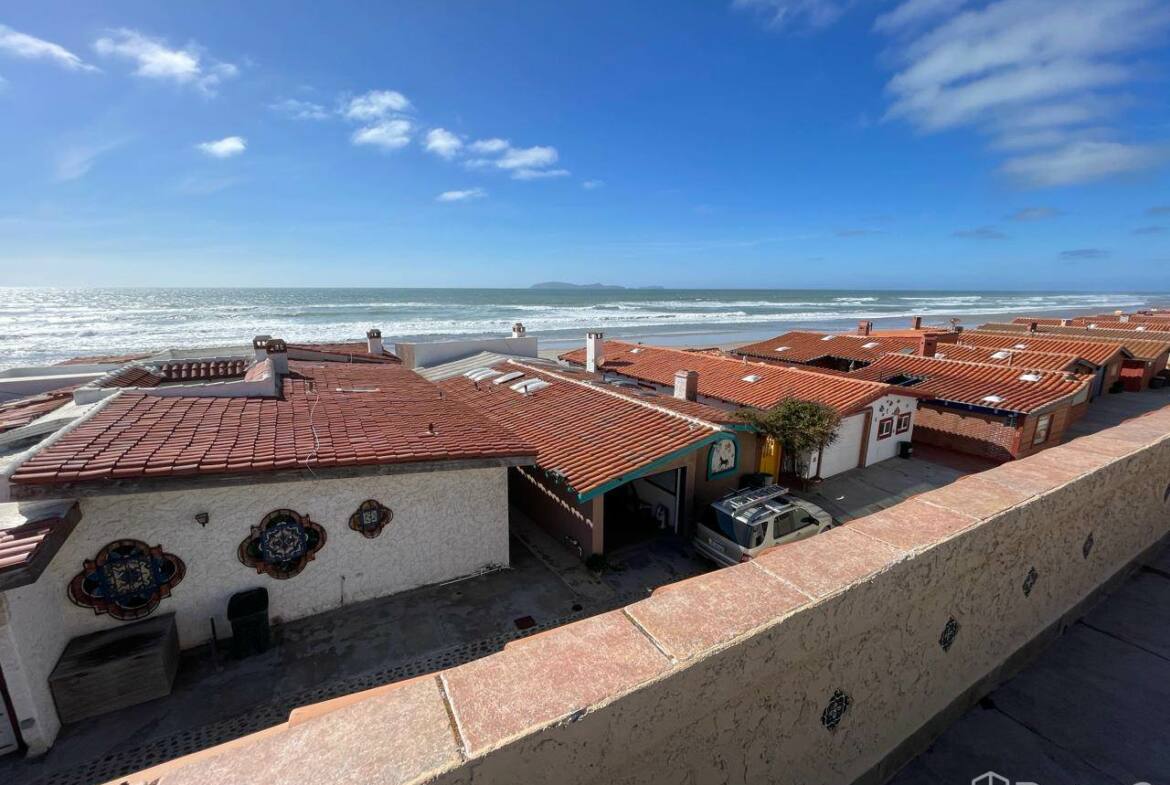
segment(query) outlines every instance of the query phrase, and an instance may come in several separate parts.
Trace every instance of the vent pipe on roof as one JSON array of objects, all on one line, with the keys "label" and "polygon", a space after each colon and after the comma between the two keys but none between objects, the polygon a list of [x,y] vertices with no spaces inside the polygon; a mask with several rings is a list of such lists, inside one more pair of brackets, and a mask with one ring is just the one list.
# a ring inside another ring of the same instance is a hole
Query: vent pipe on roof
[{"label": "vent pipe on roof", "polygon": [[674,376],[674,397],[682,400],[695,401],[697,396],[698,372],[693,370],[677,370]]},{"label": "vent pipe on roof", "polygon": [[586,370],[592,373],[597,373],[605,363],[603,333],[599,331],[589,331],[586,336]]},{"label": "vent pipe on roof", "polygon": [[862,320],[858,322],[857,334],[864,336],[868,336],[871,334],[873,327],[873,322],[871,321]]},{"label": "vent pipe on roof", "polygon": [[1037,321],[1031,321],[1028,325],[1028,332],[1033,334],[1037,332],[1039,326]]},{"label": "vent pipe on roof", "polygon": [[284,340],[278,338],[268,339],[265,345],[267,358],[272,362],[273,371],[276,375],[281,376],[287,375],[289,371],[288,361],[287,346]]},{"label": "vent pipe on roof", "polygon": [[517,322],[512,325],[512,338],[519,338],[524,337],[526,333],[526,329],[522,323]]},{"label": "vent pipe on roof", "polygon": [[922,325],[922,316],[913,316],[911,322],[911,328],[915,330],[921,329]]},{"label": "vent pipe on roof", "polygon": [[938,341],[937,335],[929,333],[924,333],[919,338],[919,354],[924,357],[933,357],[936,353]]},{"label": "vent pipe on roof", "polygon": [[267,358],[266,343],[272,337],[268,335],[258,335],[253,338],[252,343],[254,354],[254,358],[255,362],[262,362]]},{"label": "vent pipe on roof", "polygon": [[368,351],[370,354],[379,355],[383,354],[383,348],[382,335],[380,329],[376,328],[372,328],[366,332]]}]

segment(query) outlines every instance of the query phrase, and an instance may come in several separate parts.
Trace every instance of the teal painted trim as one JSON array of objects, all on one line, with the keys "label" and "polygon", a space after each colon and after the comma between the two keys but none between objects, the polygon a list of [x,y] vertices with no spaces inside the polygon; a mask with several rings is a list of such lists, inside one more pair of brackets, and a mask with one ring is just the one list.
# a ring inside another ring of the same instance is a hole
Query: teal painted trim
[{"label": "teal painted trim", "polygon": [[716,441],[727,438],[736,438],[725,432],[716,432],[696,443],[672,452],[640,468],[609,481],[586,493],[580,493],[576,496],[579,502],[586,502],[611,490],[633,480],[656,473],[665,465],[674,461],[683,456],[699,450]]},{"label": "teal painted trim", "polygon": [[[708,480],[716,479],[722,477],[732,474],[739,469],[740,447],[738,440],[734,435],[730,435],[725,439],[715,440],[722,441],[728,440],[732,441],[734,445],[735,455],[734,465],[730,468],[720,472],[712,473],[710,465],[710,451],[708,451],[707,464],[706,471]],[[715,442],[712,442],[711,449],[714,449]]]}]

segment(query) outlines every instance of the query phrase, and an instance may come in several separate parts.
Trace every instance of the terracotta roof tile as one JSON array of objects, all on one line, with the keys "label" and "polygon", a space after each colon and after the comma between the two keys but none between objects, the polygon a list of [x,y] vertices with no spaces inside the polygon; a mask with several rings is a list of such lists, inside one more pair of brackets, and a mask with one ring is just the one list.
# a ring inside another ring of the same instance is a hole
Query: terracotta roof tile
[{"label": "terracotta roof tile", "polygon": [[823,357],[837,357],[852,361],[871,362],[890,352],[916,353],[920,340],[919,336],[895,335],[865,335],[803,331],[792,331],[767,340],[744,345],[735,349],[732,353],[770,361],[808,363]]},{"label": "terracotta roof tile", "polygon": [[[632,344],[619,341],[606,341],[604,370],[656,384],[673,385],[675,372],[679,370],[698,371],[698,395],[736,405],[768,409],[787,398],[816,401],[832,407],[843,415],[851,414],[886,394],[914,394],[881,384],[822,373],[810,369],[789,367],[686,352],[676,349]],[[565,361],[582,364],[586,361],[583,348],[560,355]],[[749,382],[746,377],[759,377]]]},{"label": "terracotta roof tile", "polygon": [[1080,363],[1095,367],[1097,365],[1074,354],[1001,349],[957,344],[939,344],[935,353],[936,358],[1014,367],[1061,371],[1068,370]]},{"label": "terracotta roof tile", "polygon": [[308,359],[330,361],[330,357],[313,356],[297,356],[298,354],[307,353],[323,355],[337,355],[344,362],[401,363],[401,359],[396,355],[385,348],[380,356],[368,352],[368,343],[361,341],[354,342],[316,343],[287,343],[291,359]]},{"label": "terracotta roof tile", "polygon": [[0,504],[0,591],[33,582],[80,519],[80,509],[74,501],[54,501],[35,505],[27,510],[15,504]]},{"label": "terracotta roof tile", "polygon": [[132,353],[113,355],[103,355],[81,356],[71,358],[57,363],[58,366],[85,364],[122,364],[144,359],[150,356],[150,353]]},{"label": "terracotta roof tile", "polygon": [[167,381],[178,382],[225,379],[244,376],[252,362],[244,357],[218,360],[190,360],[170,361],[157,364],[154,368],[158,375]]},{"label": "terracotta roof tile", "polygon": [[1125,354],[1125,349],[1120,343],[1114,342],[1107,343],[1068,337],[1041,337],[1024,333],[1004,333],[979,330],[961,332],[958,339],[961,345],[976,346],[999,349],[1014,349],[1052,353],[1073,354],[1099,365],[1105,365]]},{"label": "terracotta roof tile", "polygon": [[1170,333],[1154,330],[1119,330],[1081,326],[1062,326],[1040,325],[1035,333],[1028,332],[1028,325],[1016,324],[998,324],[994,323],[981,326],[980,330],[1014,334],[1021,333],[1053,339],[1077,339],[1122,344],[1136,359],[1153,360],[1170,351]]},{"label": "terracotta roof tile", "polygon": [[[592,383],[588,376],[550,370],[535,364],[512,360],[490,366],[496,373],[477,382],[465,376],[454,376],[438,383],[453,398],[463,401],[538,447],[537,464],[543,469],[560,473],[574,492],[584,495],[667,457],[711,441],[724,431],[713,419],[730,415],[702,404],[678,401],[689,406],[661,405],[674,399],[658,396],[644,399],[609,385]],[[549,385],[525,395],[510,386],[526,380],[541,380]],[[519,376],[498,384],[493,381],[514,372]]]},{"label": "terracotta roof tile", "polygon": [[1087,376],[1076,377],[1060,372],[1015,368],[926,357],[889,354],[866,368],[853,372],[850,376],[871,380],[888,380],[897,376],[921,378],[909,388],[933,399],[1004,411],[1027,413],[1043,409],[1070,398],[1085,388],[1089,381]]},{"label": "terracotta roof tile", "polygon": [[529,457],[536,453],[532,446],[463,404],[443,398],[436,386],[398,365],[376,364],[305,363],[293,361],[280,398],[159,397],[143,393],[122,392],[58,440],[34,453],[18,467],[11,480],[16,484],[64,483],[82,480],[265,471],[306,466],[314,468],[502,457]]},{"label": "terracotta roof tile", "polygon": [[0,403],[0,433],[27,425],[42,416],[51,412],[72,401],[72,395],[76,385],[69,387]]}]

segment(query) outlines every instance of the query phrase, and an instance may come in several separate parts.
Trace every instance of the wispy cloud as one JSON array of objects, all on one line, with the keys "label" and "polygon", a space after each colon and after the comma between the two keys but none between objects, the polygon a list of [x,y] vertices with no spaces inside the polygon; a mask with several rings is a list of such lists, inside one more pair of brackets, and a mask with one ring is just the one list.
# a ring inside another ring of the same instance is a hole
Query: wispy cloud
[{"label": "wispy cloud", "polygon": [[4,25],[0,25],[0,51],[21,59],[34,60],[45,60],[67,69],[94,72],[100,70],[94,66],[86,63],[80,57],[60,45],[15,30]]},{"label": "wispy cloud", "polygon": [[135,64],[133,74],[142,78],[193,86],[204,95],[214,96],[223,81],[236,77],[240,70],[233,64],[208,58],[194,42],[181,49],[170,48],[163,39],[149,37],[135,30],[121,28],[112,31],[95,41],[94,48],[99,55],[129,60]]},{"label": "wispy cloud", "polygon": [[814,29],[826,27],[839,19],[850,0],[733,0],[732,8],[753,12],[769,26],[775,28],[795,28]]},{"label": "wispy cloud", "polygon": [[436,201],[443,202],[455,202],[466,201],[485,197],[488,193],[482,188],[476,187],[462,190],[454,190],[443,192],[436,197]]},{"label": "wispy cloud", "polygon": [[493,154],[502,152],[510,147],[507,140],[499,138],[490,138],[474,141],[469,145],[469,149],[473,152],[480,154]]},{"label": "wispy cloud", "polygon": [[92,169],[98,158],[121,145],[122,141],[87,144],[76,144],[66,147],[59,152],[54,163],[54,179],[59,182],[75,180],[85,176]]},{"label": "wispy cloud", "polygon": [[1007,216],[1008,220],[1023,222],[1039,221],[1058,217],[1063,215],[1062,211],[1049,207],[1027,207],[1022,208]]},{"label": "wispy cloud", "polygon": [[445,159],[451,159],[459,153],[463,146],[462,140],[455,134],[442,128],[433,128],[426,134],[425,149]]},{"label": "wispy cloud", "polygon": [[491,138],[472,141],[466,148],[479,156],[465,160],[466,167],[473,169],[496,169],[508,172],[514,180],[533,180],[564,177],[572,173],[564,168],[553,168],[560,158],[556,148],[551,146],[514,147],[508,140],[497,138]]},{"label": "wispy cloud", "polygon": [[343,99],[338,112],[344,118],[365,124],[351,134],[352,144],[378,147],[385,150],[396,150],[407,146],[412,139],[415,128],[414,119],[408,114],[413,108],[411,102],[400,92],[392,90],[373,90],[358,96]]},{"label": "wispy cloud", "polygon": [[352,142],[356,145],[370,145],[390,150],[399,149],[409,144],[413,128],[412,122],[405,119],[393,119],[357,129],[352,135]]},{"label": "wispy cloud", "polygon": [[350,98],[343,103],[341,112],[346,118],[357,121],[368,121],[382,119],[412,110],[411,102],[401,93],[393,90],[373,90],[364,94]]},{"label": "wispy cloud", "polygon": [[225,159],[241,155],[246,149],[246,140],[239,136],[230,136],[221,139],[197,144],[196,148],[203,153],[211,157],[219,159]]},{"label": "wispy cloud", "polygon": [[1170,22],[1170,7],[1156,0],[1004,0],[978,5],[958,0],[906,0],[877,20],[874,28],[893,37],[892,54],[899,67],[887,86],[892,102],[886,117],[904,120],[926,133],[973,127],[988,136],[994,149],[1029,152],[1008,158],[1001,170],[1024,185],[1038,187],[1078,184],[1151,167],[1167,159],[1161,146],[1126,142],[1112,125],[1125,104],[1119,92],[1141,76],[1133,60],[1143,49],[1157,45]]},{"label": "wispy cloud", "polygon": [[564,177],[571,174],[567,169],[538,169],[522,168],[513,170],[511,175],[513,179],[520,180],[535,180],[540,179]]},{"label": "wispy cloud", "polygon": [[300,119],[324,120],[330,117],[330,112],[323,105],[308,101],[289,98],[277,101],[269,105],[269,109]]},{"label": "wispy cloud", "polygon": [[1062,259],[1075,261],[1082,260],[1091,260],[1107,258],[1110,255],[1108,251],[1100,248],[1081,248],[1062,251],[1059,255]]},{"label": "wispy cloud", "polygon": [[589,180],[584,180],[581,185],[586,190],[593,190],[604,187],[605,184],[603,180],[597,179],[591,179]]},{"label": "wispy cloud", "polygon": [[987,226],[982,226],[977,228],[962,230],[957,230],[952,233],[954,237],[967,239],[988,240],[993,240],[1006,239],[1007,235],[993,227]]}]

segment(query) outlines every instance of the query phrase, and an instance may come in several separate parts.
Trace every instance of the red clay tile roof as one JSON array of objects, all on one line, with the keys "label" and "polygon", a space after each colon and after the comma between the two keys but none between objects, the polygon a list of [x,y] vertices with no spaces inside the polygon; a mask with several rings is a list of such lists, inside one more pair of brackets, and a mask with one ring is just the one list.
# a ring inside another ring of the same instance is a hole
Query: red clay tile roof
[{"label": "red clay tile roof", "polygon": [[979,331],[964,331],[959,336],[960,345],[977,346],[998,349],[1012,349],[1076,355],[1098,365],[1105,365],[1117,358],[1119,354],[1123,356],[1127,353],[1120,343],[1105,343],[1075,338],[1041,337],[1024,333],[1007,333]]},{"label": "red clay tile roof", "polygon": [[162,377],[139,365],[128,365],[120,369],[111,372],[96,381],[93,385],[100,388],[108,388],[119,387],[123,388],[136,387],[156,387],[163,381]]},{"label": "red clay tile roof", "polygon": [[2,505],[3,511],[0,515],[0,591],[33,583],[81,517],[77,503],[69,500],[37,504],[31,512],[12,504]]},{"label": "red clay tile roof", "polygon": [[[451,377],[438,383],[452,398],[465,402],[537,446],[537,466],[562,474],[573,491],[583,496],[666,457],[712,442],[722,430],[710,421],[667,411],[658,405],[665,396],[643,399],[609,385],[589,383],[588,376],[553,371],[518,361],[503,361],[490,367],[504,375],[515,371],[523,376],[498,384],[492,382],[498,375],[475,382],[464,376]],[[544,380],[550,385],[525,395],[509,387],[525,379]],[[694,402],[688,402],[693,411],[706,414],[717,410]]]},{"label": "red clay tile roof", "polygon": [[296,358],[295,353],[300,352],[308,352],[343,356],[347,359],[341,361],[380,363],[401,363],[401,359],[387,349],[380,355],[371,354],[368,350],[368,343],[363,341],[353,342],[321,343],[291,343],[287,344],[292,359],[314,359],[329,360],[330,358],[321,357],[305,358]]},{"label": "red clay tile roof", "polygon": [[[853,377],[870,380],[887,380],[897,375],[923,378],[910,388],[933,399],[976,406],[989,409],[1027,413],[1040,410],[1071,398],[1090,382],[1087,376],[1074,377],[1062,372],[1023,369],[926,357],[889,354],[867,367],[851,373]],[[1025,375],[1039,377],[1032,380],[1023,379]],[[1001,400],[986,400],[991,395]]]},{"label": "red clay tile roof", "polygon": [[828,356],[863,362],[871,362],[888,352],[916,353],[920,340],[919,336],[887,335],[865,335],[803,331],[792,331],[767,340],[744,345],[734,349],[732,353],[770,361],[806,363]]},{"label": "red clay tile roof", "polygon": [[1019,350],[1010,350],[955,344],[939,344],[935,356],[939,358],[1012,367],[1062,371],[1071,369],[1079,363],[1083,363],[1096,368],[1096,364],[1072,354],[1051,353]]},{"label": "red clay tile roof", "polygon": [[220,360],[182,360],[162,362],[153,367],[164,380],[178,382],[224,379],[243,376],[251,364],[250,360],[243,358],[233,358]]},{"label": "red clay tile roof", "polygon": [[[691,353],[675,349],[632,344],[619,341],[606,341],[604,370],[652,383],[673,386],[675,372],[679,370],[698,371],[698,395],[737,405],[768,409],[787,398],[795,398],[823,403],[834,408],[842,415],[852,414],[886,394],[914,394],[896,388],[823,373],[812,370]],[[581,364],[585,363],[585,348],[560,355],[566,361]],[[755,381],[745,381],[748,376],[760,377]]]},{"label": "red clay tile roof", "polygon": [[122,392],[55,442],[32,454],[11,477],[15,486],[120,479],[257,472],[299,468],[348,467],[433,461],[534,456],[535,448],[463,404],[442,398],[438,388],[402,366],[385,364],[291,363],[281,398],[158,397],[143,393]]},{"label": "red clay tile roof", "polygon": [[0,403],[0,433],[27,425],[42,416],[51,412],[72,401],[74,386],[7,401]]},{"label": "red clay tile roof", "polygon": [[[1092,329],[1081,327],[1040,326],[1035,333],[1023,331],[1025,335],[1058,340],[1082,340],[1108,344],[1119,344],[1135,358],[1148,361],[1160,358],[1170,351],[1170,334],[1155,332],[1129,332]],[[986,325],[986,331],[982,327],[980,332],[996,332],[1018,334],[1020,325],[1009,324],[1005,325]]]}]

